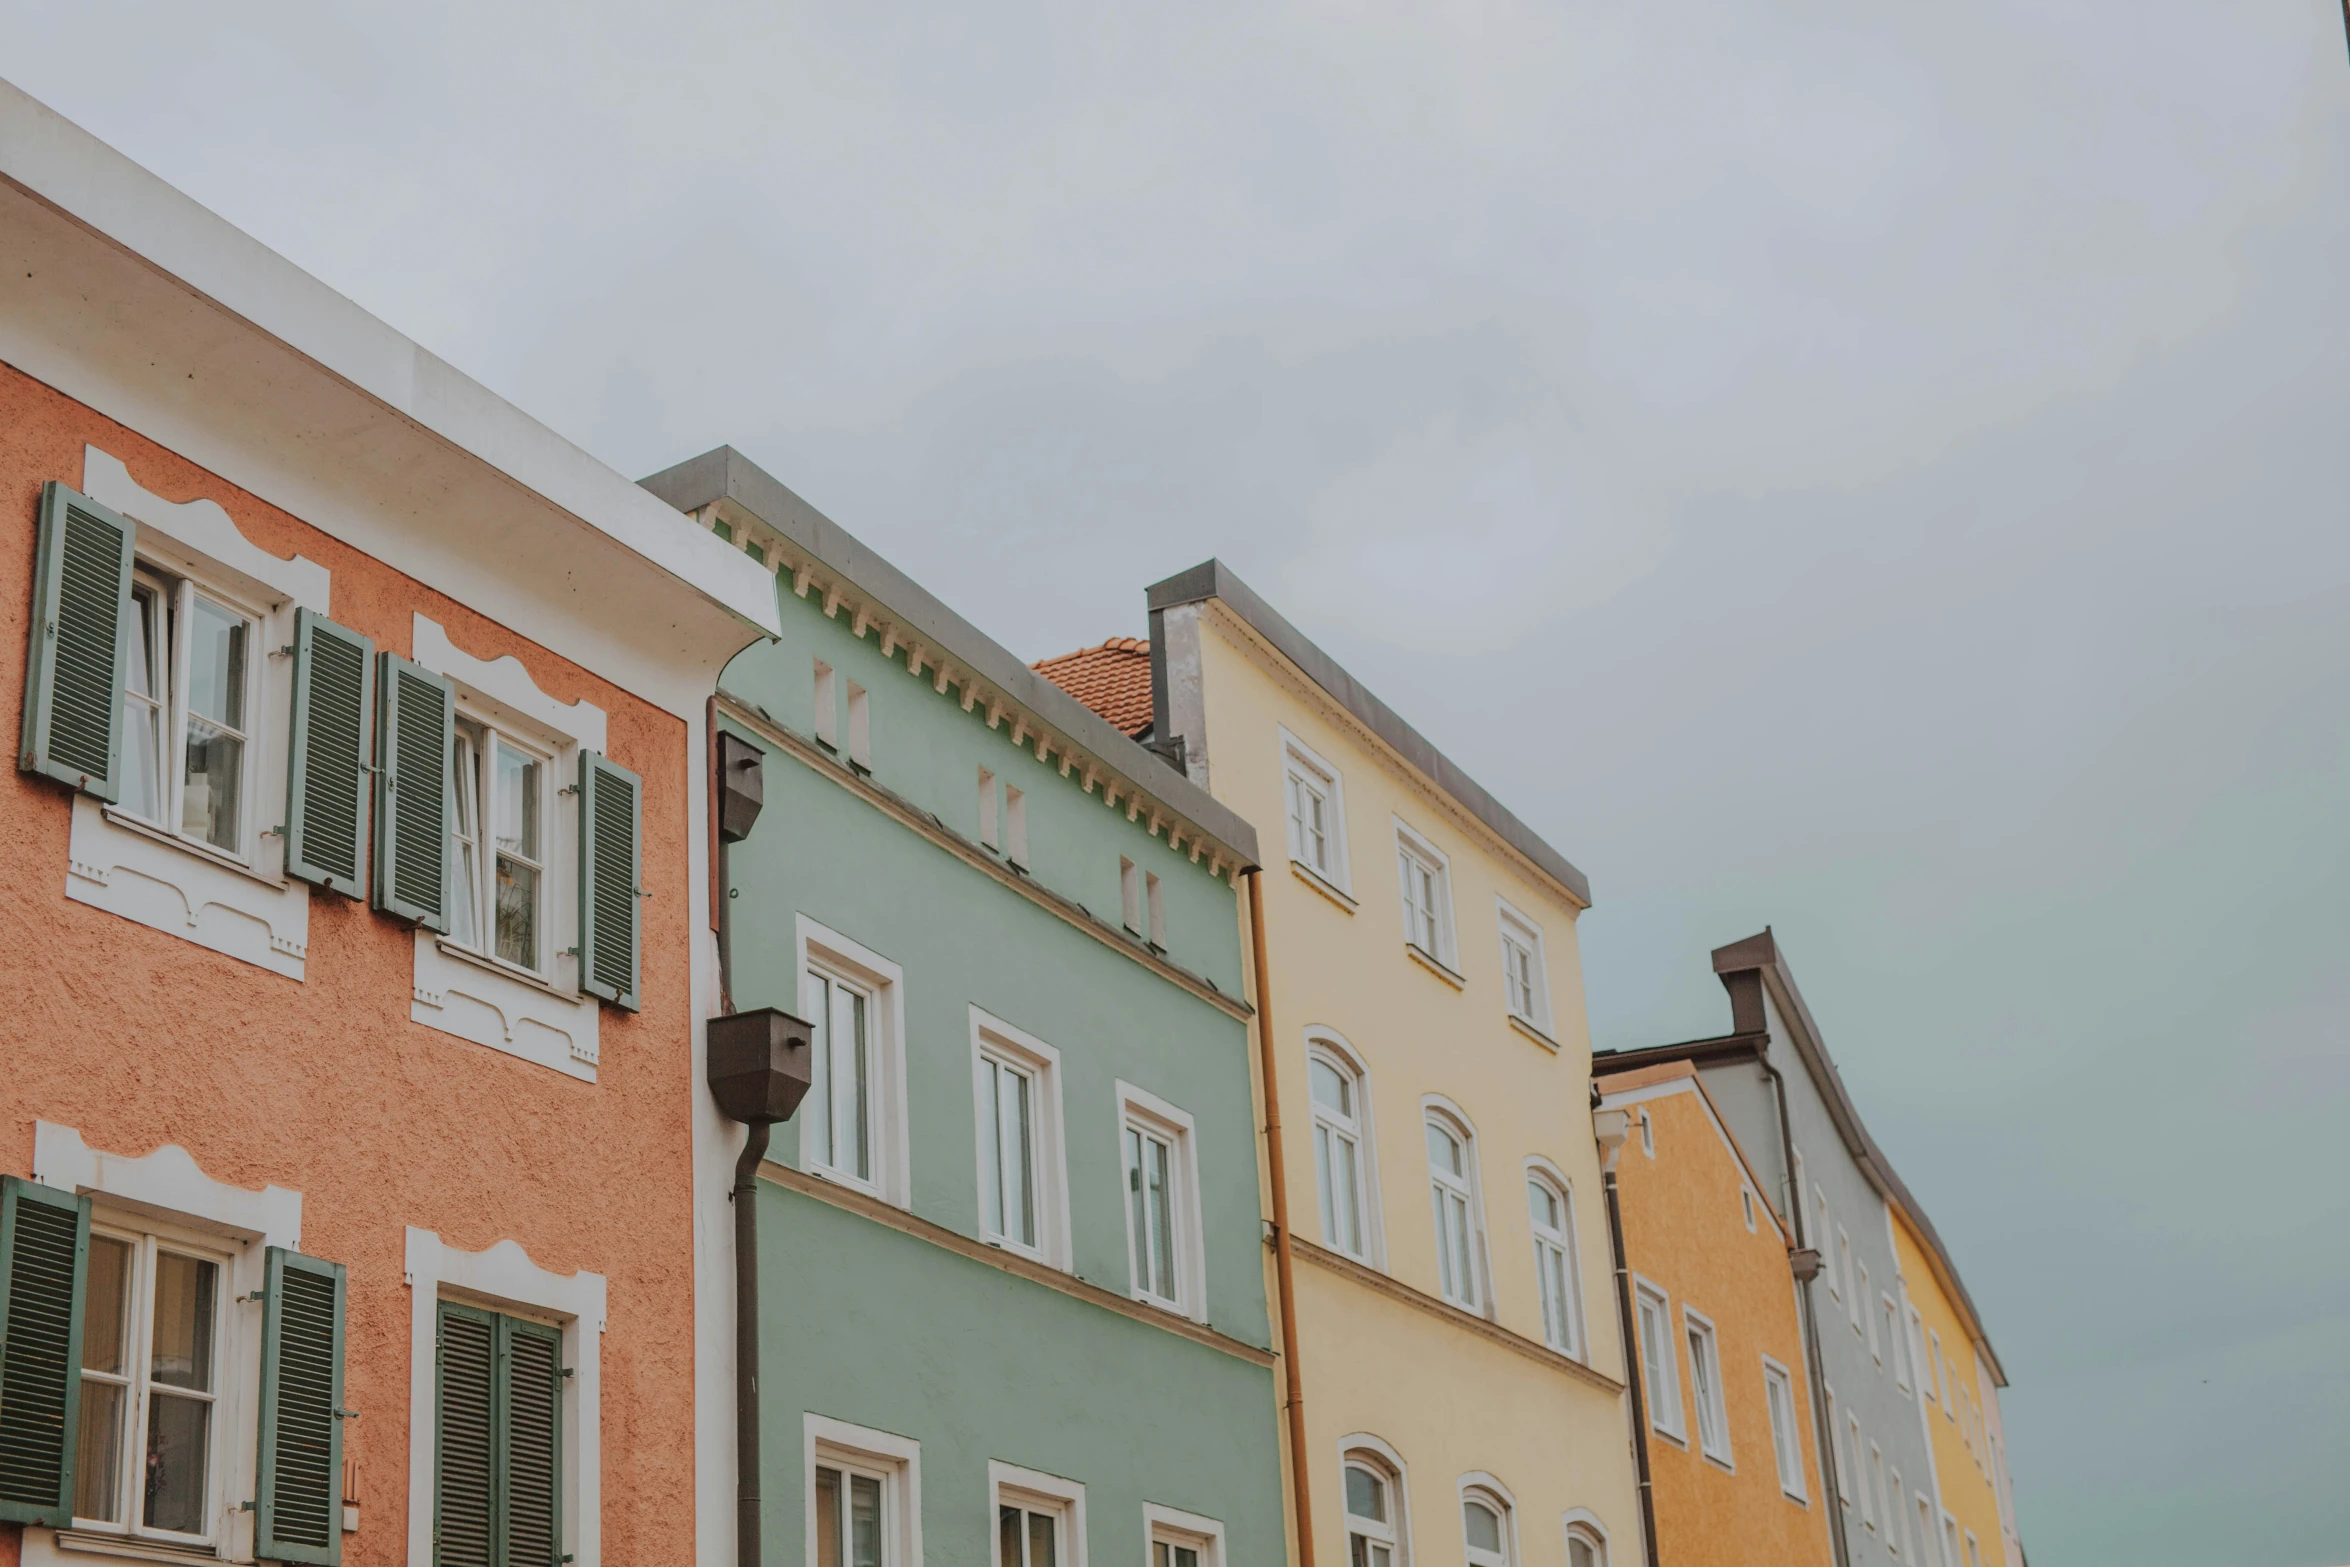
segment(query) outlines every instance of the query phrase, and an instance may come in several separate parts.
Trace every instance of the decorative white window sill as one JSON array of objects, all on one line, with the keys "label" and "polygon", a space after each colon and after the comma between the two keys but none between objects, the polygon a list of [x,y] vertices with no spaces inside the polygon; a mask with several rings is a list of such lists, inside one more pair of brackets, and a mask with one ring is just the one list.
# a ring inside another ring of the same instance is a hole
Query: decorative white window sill
[{"label": "decorative white window sill", "polygon": [[153,826],[113,811],[88,795],[73,799],[66,897],[298,981],[304,979],[310,889],[205,852]]},{"label": "decorative white window sill", "polygon": [[1414,960],[1457,990],[1465,990],[1466,981],[1465,976],[1454,970],[1415,943],[1406,942],[1406,951]]},{"label": "decorative white window sill", "polygon": [[232,1556],[213,1546],[186,1545],[92,1531],[62,1530],[28,1527],[24,1532],[22,1560],[26,1567],[58,1567],[63,1564],[102,1560],[156,1562],[184,1564],[253,1559],[249,1556]]},{"label": "decorative white window sill", "polygon": [[576,997],[539,978],[449,944],[428,930],[415,931],[415,987],[410,1014],[414,1022],[521,1058],[591,1083],[596,1080],[600,1007],[593,999]]},{"label": "decorative white window sill", "polygon": [[1303,862],[1293,858],[1289,864],[1297,878],[1331,901],[1344,912],[1352,915],[1359,907],[1357,901],[1332,881]]},{"label": "decorative white window sill", "polygon": [[1562,1048],[1557,1040],[1534,1024],[1514,1012],[1507,1016],[1511,1026],[1519,1032],[1554,1053]]}]

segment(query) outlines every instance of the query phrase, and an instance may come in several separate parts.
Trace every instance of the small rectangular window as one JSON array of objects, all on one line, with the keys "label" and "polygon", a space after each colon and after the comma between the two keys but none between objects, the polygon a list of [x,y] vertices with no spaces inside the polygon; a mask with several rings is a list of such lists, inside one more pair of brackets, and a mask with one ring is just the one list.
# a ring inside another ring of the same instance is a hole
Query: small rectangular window
[{"label": "small rectangular window", "polygon": [[1757,1233],[1757,1220],[1753,1195],[1750,1190],[1742,1189],[1740,1194],[1744,1224],[1749,1233]]},{"label": "small rectangular window", "polygon": [[1783,1493],[1797,1500],[1806,1498],[1802,1451],[1791,1376],[1784,1367],[1765,1361],[1764,1372],[1767,1410],[1770,1420],[1777,1471]]},{"label": "small rectangular window", "polygon": [[1333,885],[1343,887],[1346,881],[1341,780],[1334,768],[1283,729],[1283,764],[1288,853],[1293,861]]},{"label": "small rectangular window", "polygon": [[1131,859],[1120,857],[1120,890],[1123,927],[1132,934],[1141,935],[1145,929],[1143,904],[1142,873]]},{"label": "small rectangular window", "polygon": [[1145,872],[1145,882],[1149,945],[1163,953],[1167,947],[1167,933],[1163,889],[1160,878],[1155,874]]},{"label": "small rectangular window", "polygon": [[218,1418],[219,1377],[225,1346],[224,1260],[198,1254],[173,1240],[126,1230],[93,1229],[89,1241],[83,1321],[75,1522],[85,1527],[194,1544],[214,1534],[210,1493],[224,1443],[234,1438]]},{"label": "small rectangular window", "polygon": [[1505,903],[1499,903],[1500,946],[1505,984],[1505,1003],[1509,1014],[1546,1035],[1550,1030],[1551,1023],[1542,933],[1533,921]]},{"label": "small rectangular window", "polygon": [[1684,1308],[1684,1316],[1691,1367],[1693,1400],[1695,1404],[1700,1445],[1703,1453],[1724,1463],[1731,1462],[1730,1438],[1722,1387],[1716,1334],[1713,1325]]},{"label": "small rectangular window", "polygon": [[979,831],[979,840],[983,847],[997,850],[1000,846],[997,779],[987,768],[979,768],[977,776],[977,792]]},{"label": "small rectangular window", "polygon": [[1889,1295],[1880,1295],[1880,1309],[1882,1322],[1881,1353],[1890,1360],[1897,1386],[1907,1392],[1911,1385],[1910,1378],[1902,1360],[1898,1307]]},{"label": "small rectangular window", "polygon": [[1025,867],[1030,863],[1027,824],[1026,797],[1023,791],[1007,786],[1005,814],[1006,840],[1005,846],[1007,859],[1014,865]]},{"label": "small rectangular window", "polygon": [[812,733],[818,743],[829,749],[838,749],[838,717],[835,672],[830,665],[818,659],[813,665],[813,712]]},{"label": "small rectangular window", "polygon": [[1875,1341],[1874,1324],[1867,1301],[1870,1288],[1870,1274],[1865,1264],[1855,1264],[1855,1287],[1850,1301],[1852,1325],[1855,1332],[1868,1341],[1873,1357],[1881,1361],[1881,1353]]},{"label": "small rectangular window", "polygon": [[808,1502],[806,1561],[813,1567],[919,1567],[907,1544],[916,1526],[920,1506],[919,1445],[891,1435],[812,1416],[807,1472]]},{"label": "small rectangular window", "polygon": [[1642,1109],[1639,1113],[1639,1125],[1641,1145],[1645,1157],[1655,1158],[1656,1150],[1653,1122],[1649,1111]]},{"label": "small rectangular window", "polygon": [[1643,1284],[1637,1293],[1637,1327],[1651,1424],[1656,1430],[1679,1442],[1682,1438],[1681,1402],[1677,1371],[1677,1356],[1673,1347],[1667,1296]]},{"label": "small rectangular window", "polygon": [[552,758],[480,721],[458,718],[451,790],[456,805],[450,850],[454,879],[450,900],[450,940],[457,945],[533,973],[544,973],[547,964],[547,820],[551,813]]},{"label": "small rectangular window", "polygon": [[974,1008],[971,1013],[978,1166],[979,1238],[1056,1267],[1067,1266],[1066,1205],[1062,1184],[1065,1167],[1058,1052],[1050,1045]]},{"label": "small rectangular window", "polygon": [[1864,1526],[1873,1531],[1879,1527],[1878,1499],[1885,1489],[1885,1469],[1881,1447],[1873,1442],[1868,1448],[1868,1464],[1862,1488],[1862,1506]]},{"label": "small rectangular window", "polygon": [[853,766],[869,771],[872,767],[871,736],[868,692],[864,688],[852,681],[847,683],[848,757]]},{"label": "small rectangular window", "polygon": [[250,744],[259,696],[259,620],[182,580],[168,579],[142,566],[134,574],[123,678],[122,810],[240,859],[248,858],[249,801],[254,792]]},{"label": "small rectangular window", "polygon": [[1404,930],[1407,944],[1446,967],[1452,965],[1451,910],[1448,870],[1442,856],[1399,825],[1397,858]]}]

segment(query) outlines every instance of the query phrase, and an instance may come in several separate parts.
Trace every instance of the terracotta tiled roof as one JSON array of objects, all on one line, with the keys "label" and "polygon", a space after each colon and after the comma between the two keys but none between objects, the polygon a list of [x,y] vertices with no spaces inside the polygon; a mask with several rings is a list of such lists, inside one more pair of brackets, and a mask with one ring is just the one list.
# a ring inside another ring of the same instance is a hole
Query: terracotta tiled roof
[{"label": "terracotta tiled roof", "polygon": [[1149,643],[1140,639],[1115,637],[1100,644],[1036,662],[1031,667],[1129,736],[1138,737],[1151,726],[1152,715]]}]

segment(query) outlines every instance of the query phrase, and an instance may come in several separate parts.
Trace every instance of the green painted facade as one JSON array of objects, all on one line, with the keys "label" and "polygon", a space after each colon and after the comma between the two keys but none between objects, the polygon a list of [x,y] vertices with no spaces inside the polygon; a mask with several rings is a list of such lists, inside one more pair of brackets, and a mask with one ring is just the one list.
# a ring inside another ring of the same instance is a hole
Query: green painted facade
[{"label": "green painted facade", "polygon": [[[760,1192],[764,1558],[804,1561],[812,1487],[808,1414],[919,1443],[921,1560],[981,1567],[996,1556],[990,1461],[1083,1484],[1085,1545],[1058,1562],[1148,1567],[1145,1503],[1220,1521],[1227,1567],[1280,1563],[1285,1553],[1277,1394],[1270,1347],[1248,1024],[1150,965],[1122,925],[1121,858],[1161,880],[1167,961],[1233,998],[1243,983],[1235,885],[1083,786],[1011,739],[1012,727],[881,652],[879,634],[794,593],[780,580],[784,637],[736,659],[722,688],[773,726],[815,744],[818,660],[832,668],[833,734],[848,744],[850,683],[864,690],[872,784],[936,823],[920,831],[859,792],[838,752],[803,757],[754,725],[731,726],[764,752],[765,809],[752,836],[730,850],[735,1004],[807,1013],[800,945],[811,926],[854,944],[901,973],[905,1180],[894,1190],[884,1149],[879,1195],[911,1217],[897,1224],[770,1182]],[[975,1078],[974,1007],[1050,1046],[1058,1055],[1060,1148],[1039,1150],[1065,1167],[1066,1249],[1053,1261],[1074,1278],[1128,1302],[1133,1284],[1120,1083],[1190,1116],[1201,1293],[1190,1332],[1142,1307],[1120,1310],[956,1249],[925,1226],[980,1240],[980,1107]],[[935,840],[940,831],[978,847],[981,768],[1026,797],[1027,880],[1083,907],[1075,917],[1044,906]],[[803,1170],[803,1112],[776,1129],[770,1160]]]}]

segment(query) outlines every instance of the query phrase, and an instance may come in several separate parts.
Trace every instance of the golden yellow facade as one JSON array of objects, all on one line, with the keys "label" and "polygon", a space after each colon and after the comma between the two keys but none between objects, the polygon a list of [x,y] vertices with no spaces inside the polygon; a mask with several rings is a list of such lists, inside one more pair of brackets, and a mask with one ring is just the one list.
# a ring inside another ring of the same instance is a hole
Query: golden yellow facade
[{"label": "golden yellow facade", "polygon": [[1279,1100],[1284,1121],[1312,1530],[1319,1567],[1638,1567],[1641,1544],[1607,1224],[1589,1102],[1590,1053],[1577,942],[1578,899],[1214,597],[1196,604],[1196,657],[1184,656],[1194,776],[1258,829]]},{"label": "golden yellow facade", "polygon": [[1919,1359],[1918,1387],[1935,1461],[1935,1479],[1944,1513],[1944,1551],[1950,1567],[2006,1567],[2010,1561],[2009,1530],[2002,1524],[2013,1512],[2002,1507],[2005,1457],[1998,1419],[1997,1386],[1978,1354],[1967,1312],[1944,1286],[1927,1249],[1898,1205],[1892,1207],[1892,1228],[1903,1290],[1915,1318],[1911,1325],[1913,1357]]}]

